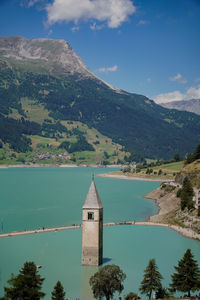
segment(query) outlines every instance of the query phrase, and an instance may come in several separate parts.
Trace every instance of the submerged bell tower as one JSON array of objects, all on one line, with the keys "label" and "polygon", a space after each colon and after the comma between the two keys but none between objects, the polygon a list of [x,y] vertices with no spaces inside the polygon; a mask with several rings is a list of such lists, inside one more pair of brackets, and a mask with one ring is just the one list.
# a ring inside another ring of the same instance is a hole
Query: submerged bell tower
[{"label": "submerged bell tower", "polygon": [[83,206],[82,217],[82,265],[93,266],[91,265],[97,266],[102,264],[103,258],[103,208],[93,177],[85,202]]}]

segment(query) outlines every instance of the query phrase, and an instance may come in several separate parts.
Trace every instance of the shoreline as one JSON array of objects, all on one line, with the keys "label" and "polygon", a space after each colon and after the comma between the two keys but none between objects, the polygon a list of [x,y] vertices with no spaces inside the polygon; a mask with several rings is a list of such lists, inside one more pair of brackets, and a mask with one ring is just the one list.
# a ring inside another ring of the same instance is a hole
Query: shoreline
[{"label": "shoreline", "polygon": [[[160,192],[160,188],[158,188],[147,195],[143,197],[154,201],[158,207],[158,211],[156,215],[150,216],[148,217],[147,221],[139,222],[135,222],[135,225],[158,226],[171,228],[176,231],[180,234],[188,238],[194,239],[200,241],[200,234],[197,233],[190,228],[186,228],[168,223],[159,222],[159,217],[164,215],[171,209],[169,204],[168,206],[168,201],[170,201],[170,194],[165,197],[166,203],[164,203],[164,199],[157,195],[156,194]],[[39,167],[59,167],[63,168],[78,167],[89,167],[112,168],[119,168],[119,165],[102,166],[96,165],[87,165],[65,164],[61,165],[53,164],[42,164],[20,165],[8,165],[0,165],[0,169],[16,168]],[[101,177],[119,179],[128,180],[143,181],[156,182],[171,181],[175,180],[169,180],[162,178],[156,179],[158,178],[146,178],[130,176],[116,174],[108,173],[99,174],[94,176]],[[134,225],[133,223],[128,225]],[[120,225],[119,223],[115,225]]]},{"label": "shoreline", "polygon": [[[159,186],[158,188],[154,190],[148,194],[143,197],[154,201],[158,208],[158,212],[154,215],[148,217],[147,221],[141,222],[134,222],[137,223],[141,223],[139,224],[134,224],[137,225],[142,225],[157,226],[166,227],[174,230],[183,236],[189,238],[200,241],[200,235],[190,228],[186,228],[179,226],[171,224],[168,222],[166,223],[158,221],[160,217],[166,215],[169,211],[173,210],[177,203],[175,202],[173,193],[170,193],[164,196],[160,197],[160,193],[161,191]],[[103,177],[119,179],[128,180],[144,181],[159,182],[168,181],[173,182],[174,180],[161,179],[145,178],[130,176],[115,174],[103,173],[105,174],[100,174],[96,175],[99,177]]]},{"label": "shoreline", "polygon": [[157,182],[170,181],[174,181],[172,180],[161,178],[150,178],[130,176],[123,175],[117,174],[105,173],[103,174],[99,174],[95,176],[100,177],[102,177],[111,178],[127,180],[144,181]]},{"label": "shoreline", "polygon": [[[192,228],[175,225],[167,220],[167,215],[171,212],[176,208],[179,201],[173,192],[167,194],[163,196],[161,196],[161,191],[160,187],[159,187],[144,197],[146,198],[154,201],[158,208],[158,210],[157,214],[150,216],[147,221],[150,223],[154,223],[165,225],[172,229],[176,231],[183,236],[189,238],[200,241],[200,234],[194,231]],[[165,221],[165,217],[166,219],[166,224]]]},{"label": "shoreline", "polygon": [[81,165],[77,164],[44,164],[37,163],[33,164],[0,164],[0,169],[17,168],[29,168],[46,167],[54,167],[65,168],[80,167],[84,167],[105,168],[121,168],[121,165],[109,165],[105,166],[92,164],[85,164]]}]

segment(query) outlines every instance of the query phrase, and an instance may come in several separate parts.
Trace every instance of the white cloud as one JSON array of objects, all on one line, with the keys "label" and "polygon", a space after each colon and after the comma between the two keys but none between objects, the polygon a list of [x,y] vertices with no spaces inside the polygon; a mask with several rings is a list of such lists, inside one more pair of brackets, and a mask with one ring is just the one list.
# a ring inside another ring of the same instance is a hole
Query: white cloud
[{"label": "white cloud", "polygon": [[108,27],[112,28],[116,28],[120,26],[123,22],[127,21],[128,17],[134,13],[135,13],[136,9],[131,0],[54,0],[52,4],[47,4],[46,8],[48,16],[48,24],[52,24],[58,22],[73,22],[76,24],[80,21],[96,20],[100,22],[106,22]]},{"label": "white cloud", "polygon": [[147,79],[148,84],[149,83],[151,82],[151,78],[149,76]]},{"label": "white cloud", "polygon": [[101,73],[116,72],[118,68],[118,66],[117,65],[113,65],[115,66],[105,68],[105,67],[100,68],[95,72]]},{"label": "white cloud", "polygon": [[169,80],[172,81],[176,81],[181,79],[182,77],[182,75],[178,73],[178,74],[173,77],[170,77]]},{"label": "white cloud", "polygon": [[169,78],[170,81],[175,81],[185,84],[187,83],[187,80],[183,78],[181,74],[179,72],[178,74],[174,76]]},{"label": "white cloud", "polygon": [[138,23],[138,25],[146,25],[150,24],[150,22],[146,20],[140,20]]},{"label": "white cloud", "polygon": [[24,6],[29,8],[33,6],[40,1],[43,1],[41,0],[21,0],[20,3],[21,6]]},{"label": "white cloud", "polygon": [[76,25],[72,27],[71,30],[73,32],[79,31],[80,28],[78,28],[80,27]]},{"label": "white cloud", "polygon": [[94,23],[90,25],[90,29],[94,31],[97,30],[101,30],[104,26],[104,24],[100,25],[97,25],[95,21]]},{"label": "white cloud", "polygon": [[28,7],[34,6],[36,3],[40,1],[41,0],[30,0],[28,4]]},{"label": "white cloud", "polygon": [[173,92],[160,94],[153,98],[156,103],[165,103],[175,101],[187,100],[194,99],[200,99],[200,86],[197,87],[192,87],[188,88],[186,92],[184,93],[179,92],[181,91],[175,91]]},{"label": "white cloud", "polygon": [[192,87],[191,87],[187,90],[185,100],[192,99],[196,99],[200,98],[200,86],[196,87],[198,88]]},{"label": "white cloud", "polygon": [[160,94],[155,97],[154,98],[153,100],[157,103],[165,103],[175,101],[183,100],[183,94],[179,91],[175,91],[173,92]]}]

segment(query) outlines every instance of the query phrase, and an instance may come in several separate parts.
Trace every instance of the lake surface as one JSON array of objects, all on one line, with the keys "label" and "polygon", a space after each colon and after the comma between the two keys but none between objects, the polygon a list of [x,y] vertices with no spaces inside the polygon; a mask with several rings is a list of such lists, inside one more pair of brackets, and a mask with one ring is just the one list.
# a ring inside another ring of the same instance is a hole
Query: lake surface
[{"label": "lake surface", "polygon": [[[3,231],[7,232],[44,227],[66,226],[73,224],[80,224],[82,216],[82,207],[88,191],[93,173],[98,174],[113,170],[102,168],[47,168],[17,168],[0,170],[0,187],[1,191],[0,212],[0,220],[3,225]],[[158,183],[147,182],[145,183],[133,181],[96,177],[95,181],[104,207],[104,222],[132,220],[143,220],[157,211],[156,205],[150,200],[142,198],[144,196],[159,185]]]},{"label": "lake surface", "polygon": [[[81,223],[81,209],[90,186],[92,174],[105,173],[108,169],[94,168],[15,168],[0,170],[1,199],[0,204],[0,217],[3,222],[3,231],[7,232],[42,227],[51,227]],[[67,298],[70,300],[78,298],[86,300],[92,299],[88,282],[90,277],[98,268],[81,266],[81,229],[63,231],[0,239],[1,254],[0,259],[0,296],[3,296],[3,288],[12,273],[16,274],[26,261],[32,261],[41,266],[40,273],[45,279],[42,290],[47,293],[45,300],[50,299],[50,294],[58,279],[61,281],[67,293]],[[155,258],[160,271],[164,278],[163,284],[167,286],[170,281],[170,276],[173,272],[173,267],[183,255],[187,248],[190,248],[200,264],[200,243],[183,237],[170,229],[165,228],[138,226],[117,226],[113,227],[104,227],[104,263],[118,264],[127,275],[122,295],[131,291],[138,292],[138,288],[143,276],[143,272],[151,258]],[[144,220],[157,211],[154,201],[143,198],[148,193],[157,187],[160,183],[124,180],[96,177],[95,181],[104,207],[104,222],[131,220]]]}]

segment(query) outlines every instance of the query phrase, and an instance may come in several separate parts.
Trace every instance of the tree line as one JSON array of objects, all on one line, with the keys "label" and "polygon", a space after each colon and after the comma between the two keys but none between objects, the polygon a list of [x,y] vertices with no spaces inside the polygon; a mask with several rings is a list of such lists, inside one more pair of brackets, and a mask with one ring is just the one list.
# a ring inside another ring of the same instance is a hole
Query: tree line
[{"label": "tree line", "polygon": [[[174,267],[175,271],[171,276],[171,281],[170,285],[168,289],[163,287],[161,282],[163,278],[157,267],[155,259],[150,259],[148,264],[144,272],[144,276],[139,288],[140,292],[148,297],[148,299],[154,298],[159,299],[168,298],[172,295],[177,291],[184,293],[187,293],[187,297],[191,297],[191,292],[194,292],[200,289],[200,270],[196,261],[190,249],[187,249],[182,259],[178,263],[178,265]],[[116,265],[107,265],[102,268],[90,278],[90,283],[93,293],[94,297],[97,299],[104,297],[108,300],[112,299],[115,292],[121,293],[124,289],[123,282],[126,278],[126,274]],[[125,300],[135,300],[141,298],[135,293],[131,292],[125,296]]]},{"label": "tree line", "polygon": [[[144,271],[144,275],[139,288],[140,292],[148,297],[148,299],[154,298],[159,299],[167,298],[174,294],[177,291],[184,293],[187,293],[187,297],[190,297],[192,292],[200,290],[200,270],[197,262],[192,254],[190,249],[187,249],[182,258],[178,261],[178,265],[174,267],[175,271],[171,276],[171,282],[168,289],[162,286],[162,282],[163,277],[157,267],[155,259],[150,259],[148,265]],[[0,300],[39,300],[45,296],[45,294],[42,290],[42,286],[44,279],[39,275],[38,268],[34,262],[26,262],[17,276],[12,275],[8,282],[9,287],[4,287],[5,296]],[[108,300],[112,299],[116,292],[121,293],[124,288],[123,283],[126,278],[126,274],[116,265],[105,265],[90,278],[89,282],[95,299],[102,299],[103,296]],[[51,294],[51,300],[68,300],[65,298],[66,294],[60,281],[57,281],[56,285],[55,285]],[[141,299],[136,293],[131,292],[125,296],[125,300]]]}]

